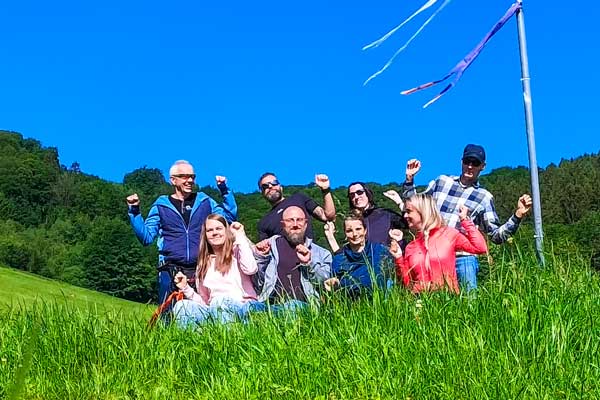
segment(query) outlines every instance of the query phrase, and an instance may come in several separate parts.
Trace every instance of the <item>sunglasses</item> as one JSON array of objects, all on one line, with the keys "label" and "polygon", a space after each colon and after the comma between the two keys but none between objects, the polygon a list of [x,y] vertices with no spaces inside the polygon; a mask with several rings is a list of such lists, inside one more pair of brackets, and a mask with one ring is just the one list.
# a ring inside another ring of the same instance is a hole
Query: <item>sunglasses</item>
[{"label": "sunglasses", "polygon": [[281,183],[277,180],[272,180],[274,181],[264,183],[260,185],[261,190],[264,191],[270,188],[270,187],[279,186],[280,184]]},{"label": "sunglasses", "polygon": [[352,198],[357,197],[355,196],[360,196],[364,194],[365,194],[365,190],[356,190],[358,191],[350,192],[349,193],[349,197]]},{"label": "sunglasses", "polygon": [[190,179],[194,180],[196,179],[196,175],[194,174],[176,174],[171,176],[178,178],[180,178],[186,180]]},{"label": "sunglasses", "polygon": [[477,167],[481,166],[482,162],[476,159],[472,158],[465,158],[467,159],[463,159],[462,161],[464,165],[470,165],[476,167]]}]

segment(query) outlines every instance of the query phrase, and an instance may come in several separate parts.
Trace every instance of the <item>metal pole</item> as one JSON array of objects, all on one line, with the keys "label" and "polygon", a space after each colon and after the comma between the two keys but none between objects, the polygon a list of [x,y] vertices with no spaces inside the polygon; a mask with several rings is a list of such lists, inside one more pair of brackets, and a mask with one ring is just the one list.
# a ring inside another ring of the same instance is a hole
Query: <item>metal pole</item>
[{"label": "metal pole", "polygon": [[522,7],[522,0],[517,0],[521,7],[516,12],[518,28],[518,34],[520,54],[523,95],[529,158],[529,163],[533,205],[533,211],[536,248],[538,259],[541,266],[545,265],[543,250],[543,237],[541,207],[538,173],[538,168],[536,158],[533,118],[530,82],[524,17]]}]

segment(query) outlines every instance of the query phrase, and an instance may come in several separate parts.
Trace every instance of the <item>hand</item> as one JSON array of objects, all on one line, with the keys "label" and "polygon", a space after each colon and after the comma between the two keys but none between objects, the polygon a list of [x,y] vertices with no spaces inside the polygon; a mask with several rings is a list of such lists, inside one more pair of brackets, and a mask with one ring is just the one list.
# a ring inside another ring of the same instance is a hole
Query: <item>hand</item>
[{"label": "hand", "polygon": [[299,259],[302,264],[310,264],[311,258],[311,253],[309,249],[304,245],[299,243],[296,247],[296,253]]},{"label": "hand", "polygon": [[174,280],[174,282],[178,289],[183,290],[188,286],[187,276],[182,273],[183,272],[179,272],[175,275]]},{"label": "hand", "polygon": [[463,221],[467,219],[468,218],[469,210],[466,206],[461,204],[459,207],[459,217],[460,221]]},{"label": "hand", "polygon": [[215,178],[217,186],[224,185],[226,185],[227,180],[226,177],[222,176],[216,176]]},{"label": "hand", "polygon": [[140,203],[138,195],[135,193],[126,198],[127,204],[130,206],[139,206]]},{"label": "hand", "polygon": [[336,231],[335,225],[333,222],[329,221],[324,224],[324,232],[326,237],[334,237],[334,235]]},{"label": "hand", "polygon": [[330,182],[328,176],[324,174],[318,174],[316,175],[315,176],[315,183],[320,189],[324,191],[330,189]]},{"label": "hand", "polygon": [[406,171],[406,182],[408,183],[412,183],[413,181],[414,176],[419,172],[421,167],[421,162],[416,159],[412,159],[407,162]]},{"label": "hand", "polygon": [[390,243],[389,253],[395,258],[399,258],[402,257],[403,254],[401,248],[397,240],[392,239]]},{"label": "hand", "polygon": [[340,284],[339,279],[335,277],[331,278],[330,278],[324,281],[324,284],[326,291],[332,291],[335,285],[336,286]]},{"label": "hand", "polygon": [[391,200],[396,204],[402,209],[403,209],[403,202],[398,192],[394,190],[388,190],[383,193],[383,195]]},{"label": "hand", "polygon": [[389,237],[393,240],[397,242],[400,242],[403,238],[403,232],[399,229],[390,229],[388,233]]},{"label": "hand", "polygon": [[530,212],[532,205],[532,199],[528,194],[524,194],[518,199],[517,209],[515,213],[515,214],[518,218],[522,218]]},{"label": "hand", "polygon": [[255,244],[255,250],[259,253],[263,255],[267,255],[270,251],[271,246],[270,245],[269,239],[265,239]]},{"label": "hand", "polygon": [[235,239],[244,238],[245,236],[245,231],[244,227],[241,223],[236,221],[236,222],[231,223],[230,228],[231,231],[234,236]]}]

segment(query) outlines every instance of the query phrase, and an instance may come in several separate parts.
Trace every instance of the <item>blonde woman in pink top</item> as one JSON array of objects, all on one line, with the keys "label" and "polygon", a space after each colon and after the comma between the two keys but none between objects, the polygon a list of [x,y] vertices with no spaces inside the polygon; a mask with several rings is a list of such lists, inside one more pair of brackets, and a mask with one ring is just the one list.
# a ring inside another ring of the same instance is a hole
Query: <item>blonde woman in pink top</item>
[{"label": "blonde woman in pink top", "polygon": [[197,293],[188,284],[186,276],[182,273],[178,273],[175,277],[176,286],[185,294],[185,299],[176,303],[173,310],[177,323],[182,327],[199,324],[211,319],[225,323],[238,319],[245,320],[249,312],[263,310],[265,306],[259,302],[251,280],[251,275],[255,274],[258,268],[249,242],[245,234],[243,225],[238,222],[234,222],[229,226],[225,218],[218,214],[210,214],[203,225],[202,229],[196,276]]},{"label": "blonde woman in pink top", "polygon": [[[473,254],[482,254],[487,252],[487,247],[485,239],[474,224],[468,217],[468,209],[464,206],[459,206],[459,215],[462,231],[446,226],[433,198],[427,194],[416,194],[409,198],[405,204],[404,214],[409,228],[417,237],[406,246],[405,255],[397,244],[393,243],[390,251],[396,260],[397,274],[402,283],[415,293],[437,290],[445,288],[458,294],[459,289],[455,264],[456,252],[464,251]],[[402,239],[401,235],[392,238],[396,240]]]}]

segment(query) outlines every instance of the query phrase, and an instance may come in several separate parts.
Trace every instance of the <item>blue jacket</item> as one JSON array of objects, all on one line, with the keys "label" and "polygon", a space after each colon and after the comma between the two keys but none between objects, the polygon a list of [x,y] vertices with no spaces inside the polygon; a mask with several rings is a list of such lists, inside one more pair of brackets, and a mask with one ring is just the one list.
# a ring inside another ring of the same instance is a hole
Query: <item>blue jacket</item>
[{"label": "blue jacket", "polygon": [[344,246],[333,258],[332,265],[332,270],[333,276],[337,277],[340,281],[340,287],[346,291],[351,297],[357,297],[362,291],[370,292],[376,286],[385,289],[393,283],[393,265],[388,256],[388,250],[384,245],[367,241],[362,252],[358,253],[353,251],[348,245]]},{"label": "blue jacket", "polygon": [[230,222],[235,221],[237,217],[237,207],[233,193],[226,188],[220,190],[224,198],[223,205],[218,204],[203,192],[198,192],[192,209],[188,226],[186,226],[183,217],[170,201],[167,195],[160,196],[153,204],[145,221],[139,213],[135,214],[129,209],[130,222],[139,241],[145,246],[149,245],[158,237],[157,244],[159,252],[159,264],[166,262],[187,265],[196,264],[197,260],[202,226],[207,216],[212,213],[222,214]]}]

